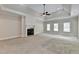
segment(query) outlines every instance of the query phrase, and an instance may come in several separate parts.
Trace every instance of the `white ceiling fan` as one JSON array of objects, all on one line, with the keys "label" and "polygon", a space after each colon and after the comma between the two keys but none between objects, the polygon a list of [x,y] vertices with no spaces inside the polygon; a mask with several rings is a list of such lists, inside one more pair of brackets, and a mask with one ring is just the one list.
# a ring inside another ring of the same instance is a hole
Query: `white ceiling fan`
[{"label": "white ceiling fan", "polygon": [[46,11],[46,4],[43,4],[43,8],[44,6],[43,10],[44,8],[42,15],[40,16],[47,16],[48,14],[48,16],[51,15],[51,14]]}]

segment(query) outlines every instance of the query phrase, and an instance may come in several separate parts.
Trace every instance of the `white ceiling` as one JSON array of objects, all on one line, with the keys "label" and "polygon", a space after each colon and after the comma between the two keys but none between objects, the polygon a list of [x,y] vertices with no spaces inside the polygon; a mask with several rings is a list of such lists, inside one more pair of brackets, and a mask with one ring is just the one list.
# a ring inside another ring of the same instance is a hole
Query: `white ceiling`
[{"label": "white ceiling", "polygon": [[[42,14],[44,9],[42,8],[44,7],[43,4],[3,4],[3,7],[9,8],[9,9],[13,10],[24,13],[25,14],[29,14],[33,16],[40,17],[38,18],[43,18],[45,17],[41,16],[41,12]],[[57,14],[58,16],[59,14],[59,18],[61,13],[59,13],[61,10],[67,11],[66,13],[69,11],[71,14],[72,15],[76,14],[74,15],[79,14],[79,10],[78,6],[79,8],[79,4],[75,5],[76,4],[71,5],[65,4],[67,5],[59,4],[46,4],[46,11],[47,11],[52,15],[48,16],[44,16],[49,18],[46,19],[53,18],[55,17],[53,16],[57,16],[58,18]],[[65,15],[64,12],[63,15]],[[58,9],[62,9],[60,10]],[[60,11],[57,11],[58,10]]]},{"label": "white ceiling", "polygon": [[[46,4],[46,11],[48,11],[50,13],[54,12],[60,9],[64,9],[63,8],[62,4]],[[28,4],[28,6],[34,10],[39,13],[42,13],[44,9],[42,8],[44,7],[43,4]]]},{"label": "white ceiling", "polygon": [[74,15],[79,15],[79,4],[72,4],[71,13],[72,17]]}]

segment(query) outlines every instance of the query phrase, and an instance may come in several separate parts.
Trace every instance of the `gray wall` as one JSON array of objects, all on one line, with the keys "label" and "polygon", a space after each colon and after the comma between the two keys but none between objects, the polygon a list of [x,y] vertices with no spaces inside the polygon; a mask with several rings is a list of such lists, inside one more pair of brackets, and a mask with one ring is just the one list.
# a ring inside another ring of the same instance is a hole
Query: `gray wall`
[{"label": "gray wall", "polygon": [[[61,19],[56,20],[46,21],[43,23],[44,29],[44,33],[53,34],[58,35],[71,36],[76,36],[77,38],[78,32],[78,25],[77,20],[78,22],[78,17],[72,17],[74,18]],[[71,26],[70,24],[70,32],[63,32],[63,23],[65,23],[66,22],[70,22]],[[58,27],[58,32],[54,31],[54,23],[58,23],[59,24]],[[50,31],[45,30],[47,29],[47,24],[50,24],[50,29],[51,27]]]}]

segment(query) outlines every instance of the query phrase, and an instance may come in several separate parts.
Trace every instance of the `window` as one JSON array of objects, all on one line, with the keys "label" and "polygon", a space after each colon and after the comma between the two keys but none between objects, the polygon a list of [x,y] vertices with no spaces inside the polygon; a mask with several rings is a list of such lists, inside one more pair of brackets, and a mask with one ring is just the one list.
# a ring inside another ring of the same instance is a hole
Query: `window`
[{"label": "window", "polygon": [[50,24],[47,24],[47,31],[50,31]]},{"label": "window", "polygon": [[58,23],[55,23],[54,26],[54,31],[58,31]]},{"label": "window", "polygon": [[70,32],[70,22],[66,22],[68,23],[64,23],[64,30],[62,31],[66,32]]}]

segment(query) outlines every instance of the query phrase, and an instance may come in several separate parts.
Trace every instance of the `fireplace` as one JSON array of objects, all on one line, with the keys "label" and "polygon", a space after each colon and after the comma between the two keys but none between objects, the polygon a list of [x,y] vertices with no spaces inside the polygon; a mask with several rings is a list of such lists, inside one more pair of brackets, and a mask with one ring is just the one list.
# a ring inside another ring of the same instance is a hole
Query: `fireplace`
[{"label": "fireplace", "polygon": [[27,30],[27,36],[34,35],[34,28],[30,28],[28,29]]}]

